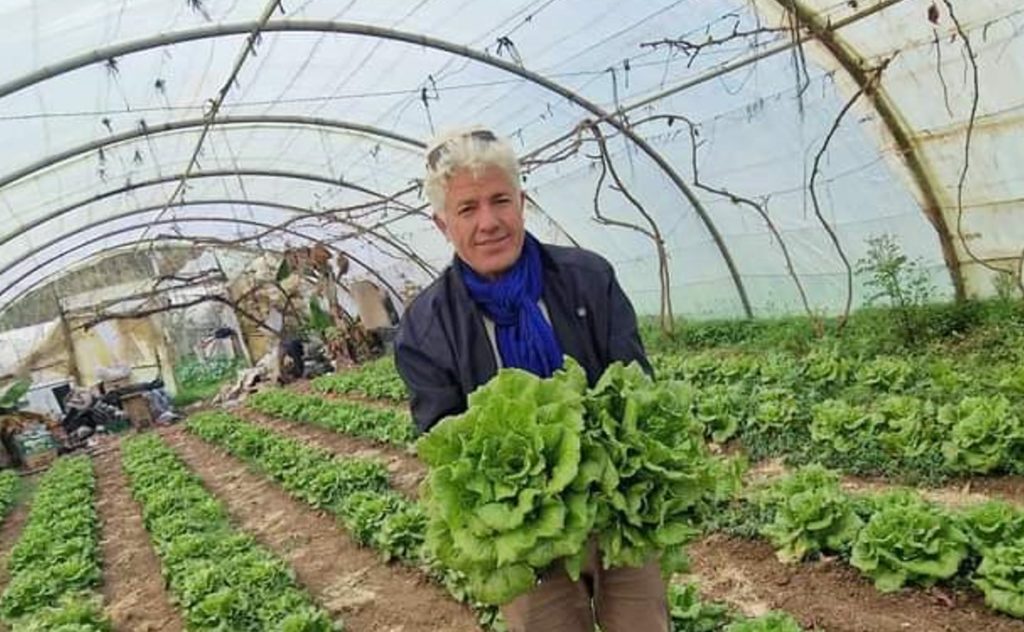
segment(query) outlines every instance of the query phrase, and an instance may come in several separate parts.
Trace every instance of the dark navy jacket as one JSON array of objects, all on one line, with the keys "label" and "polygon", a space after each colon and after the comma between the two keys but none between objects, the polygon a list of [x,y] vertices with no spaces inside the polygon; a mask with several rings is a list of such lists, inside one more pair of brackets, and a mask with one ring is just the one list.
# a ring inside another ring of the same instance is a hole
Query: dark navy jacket
[{"label": "dark navy jacket", "polygon": [[[403,316],[395,343],[396,366],[411,394],[411,408],[414,421],[421,431],[426,431],[446,416],[463,412],[466,408],[468,394],[492,378],[497,373],[497,365],[480,311],[470,296],[457,270],[451,265],[412,302]],[[597,381],[607,366],[617,360],[628,362],[636,360],[650,373],[650,369],[638,332],[635,311],[616,280],[612,266],[597,254],[581,249],[542,244],[542,261],[544,278],[543,299],[556,335],[565,353],[576,359],[585,370],[591,386]]]}]

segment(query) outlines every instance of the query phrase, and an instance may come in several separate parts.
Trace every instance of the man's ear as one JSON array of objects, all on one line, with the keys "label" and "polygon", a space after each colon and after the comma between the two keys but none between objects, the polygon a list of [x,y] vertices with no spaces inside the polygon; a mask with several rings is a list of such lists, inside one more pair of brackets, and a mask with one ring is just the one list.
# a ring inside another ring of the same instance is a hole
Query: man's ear
[{"label": "man's ear", "polygon": [[435,212],[432,216],[433,221],[438,230],[447,237],[447,226],[445,221],[441,213]]}]

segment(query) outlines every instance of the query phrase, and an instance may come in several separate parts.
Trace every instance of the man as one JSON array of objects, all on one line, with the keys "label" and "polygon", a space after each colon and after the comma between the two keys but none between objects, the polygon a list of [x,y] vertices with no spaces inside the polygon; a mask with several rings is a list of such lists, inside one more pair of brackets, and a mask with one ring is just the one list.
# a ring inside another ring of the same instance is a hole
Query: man
[{"label": "man", "polygon": [[[500,367],[517,367],[547,378],[561,366],[564,353],[580,362],[592,386],[612,361],[637,361],[650,370],[637,330],[636,316],[608,261],[586,250],[542,244],[525,231],[519,164],[510,145],[487,129],[474,128],[445,134],[428,146],[424,187],[433,210],[434,222],[456,251],[453,263],[410,304],[402,320],[395,345],[396,365],[411,394],[412,418],[424,433],[445,417],[465,411],[468,394],[491,379]],[[559,563],[547,570],[536,588],[502,607],[511,632],[593,632],[596,622],[603,632],[664,632],[669,629],[666,588],[656,561],[642,568],[602,569],[593,541],[580,581],[573,583]]]},{"label": "man", "polygon": [[238,356],[237,350],[235,347],[236,333],[232,328],[225,326],[218,326],[211,334],[200,341],[199,347],[202,353],[197,355],[201,358],[207,360],[211,359],[219,349],[221,355],[227,355],[224,351],[224,340],[230,346],[233,356]]}]

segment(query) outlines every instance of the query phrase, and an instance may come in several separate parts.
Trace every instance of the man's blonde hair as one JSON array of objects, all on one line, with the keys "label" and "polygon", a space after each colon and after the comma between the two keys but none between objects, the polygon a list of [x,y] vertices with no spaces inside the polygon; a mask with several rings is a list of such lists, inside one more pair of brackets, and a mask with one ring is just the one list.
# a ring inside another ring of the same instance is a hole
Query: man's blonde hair
[{"label": "man's blonde hair", "polygon": [[476,176],[491,166],[501,168],[517,191],[521,190],[519,162],[513,149],[507,141],[484,127],[472,126],[449,130],[441,133],[428,144],[425,152],[426,172],[424,187],[426,195],[434,212],[441,213],[445,208],[445,199],[448,182],[456,170],[467,168]]}]

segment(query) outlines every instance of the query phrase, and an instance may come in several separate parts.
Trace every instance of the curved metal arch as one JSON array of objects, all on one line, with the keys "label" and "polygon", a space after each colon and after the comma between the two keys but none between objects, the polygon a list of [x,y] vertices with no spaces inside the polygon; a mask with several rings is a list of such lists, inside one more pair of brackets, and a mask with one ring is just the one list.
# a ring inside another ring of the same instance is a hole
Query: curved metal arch
[{"label": "curved metal arch", "polygon": [[[151,134],[156,130],[164,131],[186,127],[198,127],[202,125],[202,119],[176,122],[150,128],[146,131],[137,130],[133,132],[112,136],[67,150],[0,179],[0,188],[57,162],[96,150],[125,140]],[[414,207],[397,199],[403,192],[388,195],[353,183],[325,178],[304,173],[269,170],[214,170],[190,174],[189,179],[201,178],[211,174],[234,175],[259,175],[303,178],[315,177],[323,183],[359,191],[383,200],[392,201],[414,212],[421,212],[423,207]],[[248,119],[264,119],[277,124],[293,119],[306,120],[311,125],[322,123],[330,127],[358,130],[369,127],[347,122],[303,117],[279,116],[262,117],[226,117],[214,123],[251,123]],[[16,231],[0,237],[0,247],[13,238],[46,222],[63,215],[77,207],[102,199],[106,195],[100,194],[80,203],[59,209],[19,227]],[[536,210],[570,240],[575,245],[579,244],[571,233],[559,222],[539,206],[535,201],[531,200]],[[426,143],[409,137],[400,136],[403,141],[418,148],[424,147]],[[158,181],[180,180],[181,173],[171,178],[163,178]],[[396,138],[389,132],[381,130],[387,138]],[[133,187],[122,187],[118,192],[126,192]]]},{"label": "curved metal arch", "polygon": [[[128,211],[96,220],[76,229],[74,233],[61,234],[38,246],[33,247],[18,259],[7,263],[0,270],[0,278],[22,261],[49,249],[76,234],[129,217],[161,210],[165,208],[165,204],[156,204]],[[268,208],[274,208],[301,216],[320,217],[318,213],[312,212],[304,208],[286,204],[259,200],[213,199],[211,200],[185,200],[174,203],[170,207],[237,205],[247,205]],[[367,230],[367,228],[346,220],[334,218],[338,222],[356,230],[363,234],[377,239],[390,246],[403,255],[409,254],[389,239]],[[437,271],[423,261],[415,252],[413,261],[430,276],[436,276]]]},{"label": "curved metal arch", "polygon": [[567,99],[614,127],[657,164],[689,202],[709,232],[727,267],[747,316],[752,317],[752,308],[737,267],[720,233],[700,201],[690,188],[663,156],[629,127],[599,106],[558,83],[525,68],[470,48],[432,37],[372,25],[316,20],[277,20],[264,23],[258,21],[230,24],[219,24],[163,34],[98,49],[71,58],[0,85],[0,98],[45,80],[88,65],[105,62],[109,59],[157,47],[215,37],[249,34],[253,32],[322,32],[357,35],[397,41],[442,51],[476,61],[516,75]]},{"label": "curved metal arch", "polygon": [[[935,230],[943,257],[958,301],[966,300],[966,289],[961,267],[962,263],[956,252],[951,231],[941,211],[942,206],[937,193],[939,186],[933,180],[902,116],[881,85],[872,85],[869,70],[860,56],[836,33],[836,27],[824,22],[799,0],[772,0],[785,13],[789,13],[818,40],[861,90],[898,148],[897,157],[902,159],[913,182],[923,198],[923,212]],[[885,5],[896,4],[891,0]]]},{"label": "curved metal arch", "polygon": [[[254,176],[298,179],[351,189],[375,197],[382,201],[390,200],[412,212],[417,209],[390,196],[362,186],[317,175],[297,172],[274,170],[217,170],[198,172],[189,177],[195,179],[217,177]],[[182,175],[178,174],[137,182],[95,195],[87,199],[62,207],[19,226],[17,230],[0,237],[0,248],[12,239],[41,225],[58,218],[86,205],[111,197],[124,194],[137,189],[180,180]]]},{"label": "curved metal arch", "polygon": [[[336,253],[342,253],[382,283],[398,300],[402,302],[402,296],[392,284],[360,259],[330,243],[288,228],[277,228],[273,224],[252,220],[244,220],[232,218],[206,216],[194,218],[172,218],[149,222],[141,222],[113,230],[66,249],[40,263],[0,289],[0,297],[4,296],[13,287],[32,274],[80,248],[134,230],[140,230],[148,226],[181,223],[219,223],[242,224],[274,229],[324,246]],[[0,308],[0,312],[4,311],[21,297],[60,273],[55,273],[40,278],[20,290]],[[80,261],[85,261],[104,252],[123,248],[126,246],[153,241],[152,237],[126,241],[114,246],[90,253]]]},{"label": "curved metal arch", "polygon": [[[79,145],[48,156],[22,168],[0,177],[0,189],[51,166],[78,156],[142,137],[160,135],[171,132],[204,127],[208,121],[203,118],[194,118],[143,127],[139,126],[132,130],[111,135],[104,138]],[[260,115],[258,116],[232,116],[215,119],[211,125],[217,126],[252,125],[267,124],[294,127],[308,127],[344,130],[392,140],[420,150],[426,146],[422,141],[380,128],[352,122],[311,117],[286,115]]]}]

